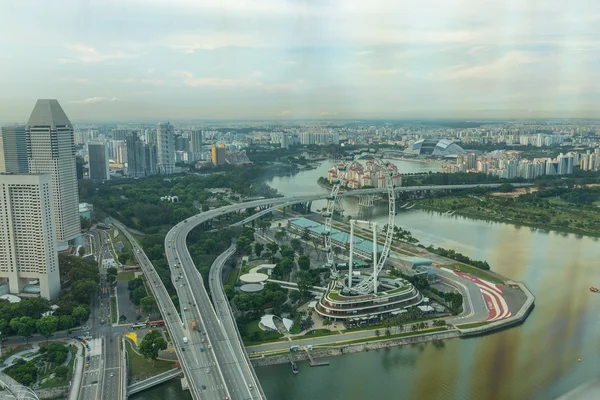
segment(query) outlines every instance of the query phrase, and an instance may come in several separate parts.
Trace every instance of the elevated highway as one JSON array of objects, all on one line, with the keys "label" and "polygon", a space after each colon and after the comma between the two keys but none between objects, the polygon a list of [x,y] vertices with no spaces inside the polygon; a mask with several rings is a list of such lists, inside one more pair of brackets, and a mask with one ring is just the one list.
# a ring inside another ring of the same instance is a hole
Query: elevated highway
[{"label": "elevated highway", "polygon": [[159,384],[175,378],[180,376],[183,372],[179,369],[172,369],[167,371],[131,385],[127,389],[127,395],[129,396],[147,389]]}]

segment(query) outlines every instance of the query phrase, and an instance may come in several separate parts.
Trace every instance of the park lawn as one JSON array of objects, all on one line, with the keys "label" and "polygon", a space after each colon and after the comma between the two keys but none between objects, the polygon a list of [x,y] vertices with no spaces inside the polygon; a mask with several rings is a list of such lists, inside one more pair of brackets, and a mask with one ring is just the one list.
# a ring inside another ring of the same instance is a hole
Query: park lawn
[{"label": "park lawn", "polygon": [[130,342],[126,340],[125,344],[127,352],[128,362],[128,373],[131,378],[144,379],[172,369],[174,368],[174,362],[162,360],[156,360],[153,367],[152,360],[147,360],[141,355],[134,351]]},{"label": "park lawn", "polygon": [[471,266],[463,264],[456,264],[452,264],[447,267],[454,270],[457,269],[462,272],[467,273],[474,276],[490,282],[496,284],[505,285],[505,282],[501,279],[491,274],[484,270]]},{"label": "park lawn", "polygon": [[[242,337],[245,346],[249,346],[261,344],[266,342],[279,341],[283,336],[279,332],[267,331],[263,331],[258,325],[260,320],[254,320],[244,324],[245,329],[241,329],[246,333]],[[253,336],[258,333],[258,339]]]},{"label": "park lawn", "polygon": [[[63,379],[55,378],[46,381],[40,385],[40,388],[52,388],[57,387],[68,386],[70,381],[73,374],[73,368],[76,357],[78,356],[76,347],[69,347],[69,351],[71,352],[71,358],[66,366],[68,370],[67,376]],[[48,372],[52,374],[52,370]]]},{"label": "park lawn", "polygon": [[110,303],[111,323],[116,323],[118,319],[117,306],[116,297],[112,296],[111,295],[110,302]]},{"label": "park lawn", "polygon": [[468,323],[466,324],[456,325],[457,328],[464,329],[468,329],[475,328],[487,325],[492,322],[490,321],[481,321],[483,322]]},{"label": "park lawn", "polygon": [[124,272],[119,272],[117,275],[117,281],[129,281],[134,279],[135,277],[135,271],[128,271]]},{"label": "park lawn", "polygon": [[240,269],[235,268],[231,270],[230,271],[226,280],[225,285],[230,285],[228,286],[234,287],[236,282],[237,282]]}]

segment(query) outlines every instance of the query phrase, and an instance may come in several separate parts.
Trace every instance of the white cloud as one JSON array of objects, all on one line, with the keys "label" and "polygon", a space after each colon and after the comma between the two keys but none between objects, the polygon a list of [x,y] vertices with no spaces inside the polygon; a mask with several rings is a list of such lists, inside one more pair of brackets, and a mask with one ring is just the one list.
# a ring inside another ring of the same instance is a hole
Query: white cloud
[{"label": "white cloud", "polygon": [[184,84],[191,87],[207,87],[227,89],[250,88],[256,88],[268,91],[274,91],[291,90],[299,88],[305,81],[300,80],[296,80],[292,82],[275,83],[271,82],[264,82],[258,79],[261,74],[257,74],[257,70],[248,77],[236,78],[212,77],[197,77],[192,73],[188,71],[173,71],[172,76],[181,78]]},{"label": "white cloud", "polygon": [[104,53],[99,51],[93,47],[82,44],[71,44],[66,47],[71,51],[72,55],[68,58],[63,58],[59,59],[59,63],[67,64],[72,63],[97,63],[114,60],[132,58],[136,57],[136,54],[119,52],[109,53]]},{"label": "white cloud", "polygon": [[385,75],[395,75],[400,73],[403,71],[400,69],[371,69],[367,71],[367,72],[372,75],[384,76]]},{"label": "white cloud", "polygon": [[120,80],[121,83],[130,84],[150,85],[153,86],[162,86],[166,84],[167,83],[163,80],[159,79],[147,79],[141,78],[143,79],[133,78],[126,78],[128,79],[124,79]]},{"label": "white cloud", "polygon": [[285,65],[297,65],[298,63],[297,61],[293,60],[287,60],[282,63]]},{"label": "white cloud", "polygon": [[90,97],[80,100],[73,100],[68,102],[72,103],[85,104],[90,104],[108,102],[113,102],[120,101],[120,99],[116,97]]},{"label": "white cloud", "polygon": [[364,56],[373,54],[375,52],[372,50],[366,50],[364,51],[360,51],[355,53],[355,55],[360,56]]},{"label": "white cloud", "polygon": [[198,34],[180,34],[167,37],[162,43],[176,51],[192,54],[198,51],[208,51],[232,47],[258,47],[267,45],[264,41],[253,35],[231,32],[224,32],[220,33]]},{"label": "white cloud", "polygon": [[281,116],[288,116],[292,114],[293,113],[289,110],[285,110],[281,112],[280,115]]}]

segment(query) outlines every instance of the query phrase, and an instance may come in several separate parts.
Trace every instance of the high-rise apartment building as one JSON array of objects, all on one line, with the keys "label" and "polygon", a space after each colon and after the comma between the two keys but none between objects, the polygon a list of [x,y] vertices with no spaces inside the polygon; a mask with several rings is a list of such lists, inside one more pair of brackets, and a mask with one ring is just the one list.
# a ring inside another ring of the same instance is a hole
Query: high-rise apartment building
[{"label": "high-rise apartment building", "polygon": [[192,130],[189,137],[190,141],[190,152],[195,153],[201,153],[202,151],[202,143],[203,135],[201,130]]},{"label": "high-rise apartment building", "polygon": [[137,133],[131,133],[126,138],[127,160],[127,175],[137,178],[146,176],[146,152],[145,148],[146,146],[140,139]]},{"label": "high-rise apartment building", "polygon": [[211,159],[214,166],[219,166],[225,164],[225,158],[226,154],[225,145],[221,144],[218,146],[214,144],[213,143],[212,148]]},{"label": "high-rise apartment building", "polygon": [[28,173],[28,166],[26,140],[25,130],[25,126],[6,126],[1,128],[0,145],[0,173],[4,172],[13,173]]},{"label": "high-rise apartment building", "polygon": [[168,122],[164,123],[159,123],[157,129],[157,139],[158,173],[166,175],[174,173],[175,165],[175,154],[174,131],[174,127]]},{"label": "high-rise apartment building", "polygon": [[40,296],[50,299],[56,297],[60,290],[60,281],[58,259],[55,238],[55,224],[52,187],[52,179],[50,175],[0,174],[0,280],[8,280],[9,293],[18,294],[24,291],[33,292],[37,291],[38,284]]},{"label": "high-rise apartment building", "polygon": [[155,145],[150,144],[145,146],[145,167],[146,175],[154,175],[158,172],[156,170],[157,162],[157,149]]},{"label": "high-rise apartment building", "polygon": [[88,142],[88,154],[89,174],[89,178],[93,180],[110,180],[109,169],[109,162],[108,149],[104,143],[96,142]]},{"label": "high-rise apartment building", "polygon": [[81,234],[79,211],[78,210],[79,202],[77,185],[76,164],[73,127],[57,100],[39,99],[32,112],[26,127],[26,140],[29,168],[29,172],[33,174],[50,174],[52,182],[56,240],[62,242],[74,239]]}]

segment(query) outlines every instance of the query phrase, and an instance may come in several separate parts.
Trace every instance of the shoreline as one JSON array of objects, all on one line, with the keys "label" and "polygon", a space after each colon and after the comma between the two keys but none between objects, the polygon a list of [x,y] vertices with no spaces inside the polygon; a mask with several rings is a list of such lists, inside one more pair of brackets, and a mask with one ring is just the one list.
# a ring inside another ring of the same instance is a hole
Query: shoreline
[{"label": "shoreline", "polygon": [[416,208],[426,211],[438,212],[442,214],[446,214],[450,211],[453,211],[452,215],[457,215],[468,218],[491,222],[495,222],[509,224],[518,227],[526,227],[533,228],[546,233],[554,232],[564,234],[572,234],[578,236],[585,236],[593,238],[600,238],[600,232],[580,231],[569,229],[562,229],[558,227],[537,224],[506,219],[496,218],[489,216],[485,216],[475,213],[463,212],[460,210],[451,210],[423,205],[417,202],[414,202]]},{"label": "shoreline", "polygon": [[[357,343],[345,344],[338,342],[327,345],[315,345],[311,351],[312,358],[317,359],[371,351],[420,343],[443,341],[458,338],[466,339],[490,334],[517,326],[523,323],[530,314],[535,306],[535,297],[523,283],[507,279],[508,284],[518,286],[525,294],[527,299],[516,315],[481,326],[472,328],[462,329],[457,326],[452,326],[448,331],[416,334],[408,337],[373,340],[365,339],[364,343]],[[289,363],[289,355],[295,362],[308,361],[308,357],[305,351],[297,352],[278,352],[271,356],[265,355],[250,358],[252,365],[258,367]]]}]

